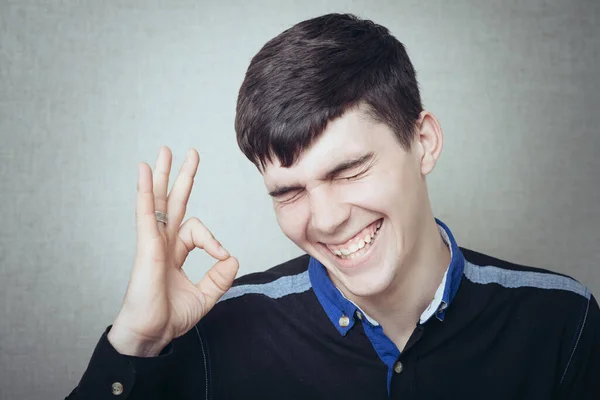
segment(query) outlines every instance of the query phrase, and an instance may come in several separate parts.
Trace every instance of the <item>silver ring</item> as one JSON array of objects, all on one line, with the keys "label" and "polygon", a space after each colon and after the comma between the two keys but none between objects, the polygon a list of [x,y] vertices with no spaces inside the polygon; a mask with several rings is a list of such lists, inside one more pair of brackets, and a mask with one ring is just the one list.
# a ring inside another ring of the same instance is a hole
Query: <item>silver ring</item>
[{"label": "silver ring", "polygon": [[166,226],[168,219],[168,218],[167,214],[159,211],[155,211],[155,215],[158,222],[161,222],[165,224]]}]

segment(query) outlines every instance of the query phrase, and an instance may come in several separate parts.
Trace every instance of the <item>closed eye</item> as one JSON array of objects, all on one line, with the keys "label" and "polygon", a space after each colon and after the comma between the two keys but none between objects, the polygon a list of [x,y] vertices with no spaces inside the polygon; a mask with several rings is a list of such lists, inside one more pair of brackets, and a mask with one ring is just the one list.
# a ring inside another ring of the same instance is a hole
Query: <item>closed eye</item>
[{"label": "closed eye", "polygon": [[291,203],[297,199],[298,198],[299,198],[302,192],[301,190],[296,190],[298,191],[289,191],[284,194],[277,196],[275,196],[276,201],[281,204],[287,204]]},{"label": "closed eye", "polygon": [[349,181],[356,180],[362,177],[367,171],[365,170],[366,171],[362,171],[352,176],[340,177],[336,179],[341,180]]}]

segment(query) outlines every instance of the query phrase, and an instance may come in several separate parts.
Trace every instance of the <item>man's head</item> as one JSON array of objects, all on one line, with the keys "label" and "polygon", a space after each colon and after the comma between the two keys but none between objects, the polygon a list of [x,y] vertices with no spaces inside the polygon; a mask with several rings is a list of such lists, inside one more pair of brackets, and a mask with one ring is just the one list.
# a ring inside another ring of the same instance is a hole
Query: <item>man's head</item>
[{"label": "man's head", "polygon": [[[383,27],[350,15],[331,14],[299,23],[268,42],[252,60],[239,93],[236,121],[237,140],[242,151],[260,170],[273,200],[278,221],[283,232],[300,247],[323,263],[334,281],[356,296],[374,295],[387,289],[401,268],[417,251],[422,221],[432,217],[424,177],[434,167],[442,145],[441,130],[433,115],[423,112],[415,72],[403,46]],[[362,250],[345,254],[361,246]]]}]

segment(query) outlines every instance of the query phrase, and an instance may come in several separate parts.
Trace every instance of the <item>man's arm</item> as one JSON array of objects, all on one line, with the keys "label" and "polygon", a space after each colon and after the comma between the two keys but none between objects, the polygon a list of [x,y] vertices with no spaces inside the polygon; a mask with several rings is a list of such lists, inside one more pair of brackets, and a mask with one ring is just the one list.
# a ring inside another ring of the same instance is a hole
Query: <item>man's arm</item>
[{"label": "man's arm", "polygon": [[569,357],[561,374],[557,398],[562,400],[570,399],[585,400],[600,399],[600,310],[596,299],[591,295],[582,313],[581,324],[577,328],[571,349]]},{"label": "man's arm", "polygon": [[[138,165],[136,216],[137,246],[131,276],[122,306],[112,326],[101,338],[80,383],[67,399],[176,399],[182,397],[176,393],[194,393],[201,389],[206,393],[207,379],[198,384],[197,376],[205,376],[206,352],[196,347],[203,346],[197,324],[215,305],[232,284],[238,269],[238,263],[198,218],[190,218],[183,222],[199,162],[197,150],[189,150],[170,192],[168,190],[172,159],[171,151],[164,145],[159,152],[154,171],[145,162]],[[191,282],[182,268],[187,257],[194,248],[203,249],[217,261],[198,283]],[[183,369],[188,361],[191,369],[187,371]],[[189,337],[194,338],[194,343],[182,339]],[[178,371],[183,372],[178,376],[174,373]]]},{"label": "man's arm", "polygon": [[94,400],[115,399],[127,399],[132,400],[141,399],[156,400],[174,397],[166,397],[162,390],[173,366],[172,360],[175,356],[172,342],[156,357],[145,358],[123,355],[117,352],[111,344],[107,337],[110,327],[103,334],[96,347],[89,364],[79,384],[67,398],[67,400],[86,399]]},{"label": "man's arm", "polygon": [[173,400],[193,398],[203,399],[208,390],[208,376],[205,367],[209,363],[205,340],[201,340],[201,330],[196,326],[183,336],[174,340],[155,357],[138,357],[119,354],[107,338],[110,327],[103,334],[95,349],[89,364],[79,384],[65,400],[123,400]]}]

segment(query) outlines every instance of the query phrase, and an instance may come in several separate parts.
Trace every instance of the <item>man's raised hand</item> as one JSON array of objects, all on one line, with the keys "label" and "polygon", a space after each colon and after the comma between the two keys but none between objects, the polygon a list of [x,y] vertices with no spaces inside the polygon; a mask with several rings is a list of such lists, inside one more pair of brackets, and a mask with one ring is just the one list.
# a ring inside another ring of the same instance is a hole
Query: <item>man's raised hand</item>
[{"label": "man's raised hand", "polygon": [[[173,339],[185,334],[207,313],[230,287],[238,271],[238,262],[220,244],[198,218],[193,217],[182,223],[198,166],[200,157],[194,149],[189,150],[171,190],[168,194],[168,180],[171,167],[172,157],[170,149],[163,146],[160,150],[153,172],[147,163],[139,163],[138,171],[136,215],[137,235],[137,251],[129,283],[122,307],[108,335],[108,339],[116,350],[123,354],[141,356],[155,356]],[[209,255],[218,260],[197,284],[189,280],[182,268],[187,256],[195,248],[204,249]],[[165,212],[169,218],[166,224],[157,221],[155,211]]]}]

